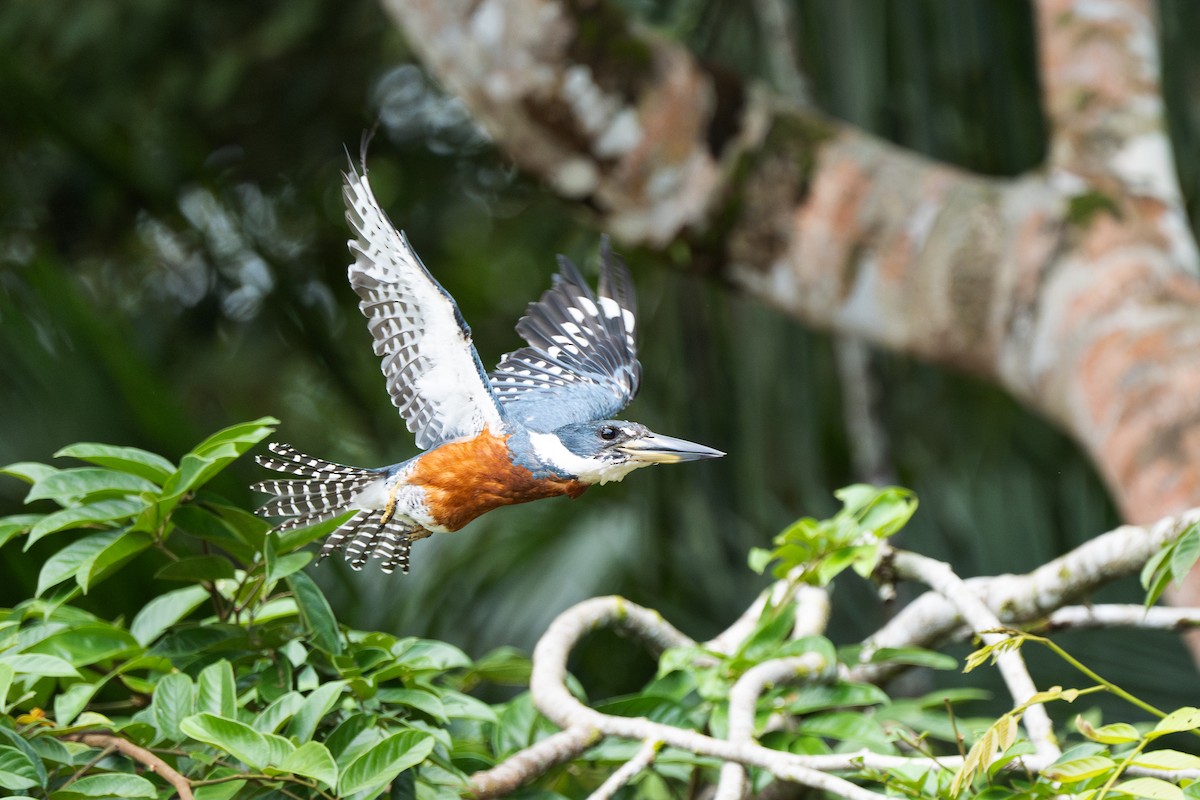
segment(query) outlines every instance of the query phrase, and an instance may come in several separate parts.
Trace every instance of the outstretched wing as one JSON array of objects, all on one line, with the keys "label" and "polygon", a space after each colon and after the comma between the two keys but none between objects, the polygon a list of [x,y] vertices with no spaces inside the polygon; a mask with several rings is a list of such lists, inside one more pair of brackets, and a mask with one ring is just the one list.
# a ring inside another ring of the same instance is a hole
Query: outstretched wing
[{"label": "outstretched wing", "polygon": [[360,176],[352,167],[345,177],[344,192],[348,221],[356,236],[347,243],[355,259],[348,269],[349,282],[360,297],[360,310],[366,316],[391,398],[421,448],[426,450],[444,441],[481,432],[485,426],[499,434],[503,429],[501,412],[461,314],[453,298],[428,272],[402,233],[393,226],[376,201],[364,171]]},{"label": "outstretched wing", "polygon": [[553,286],[535,303],[531,304],[515,328],[529,346],[505,355],[491,375],[492,386],[508,415],[536,431],[550,431],[567,424],[611,417],[625,407],[638,392],[641,368],[636,356],[635,324],[636,300],[628,270],[620,258],[612,253],[606,236],[602,241],[601,272],[598,297],[569,260],[559,256],[560,273],[554,276]]}]

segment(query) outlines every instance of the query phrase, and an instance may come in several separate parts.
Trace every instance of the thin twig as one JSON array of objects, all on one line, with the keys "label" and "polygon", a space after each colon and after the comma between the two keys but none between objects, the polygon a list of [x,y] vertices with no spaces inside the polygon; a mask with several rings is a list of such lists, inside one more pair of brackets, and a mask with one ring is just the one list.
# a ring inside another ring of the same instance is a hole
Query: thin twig
[{"label": "thin twig", "polygon": [[190,781],[163,760],[153,753],[123,738],[110,733],[96,732],[79,732],[63,735],[63,739],[82,743],[90,747],[114,750],[143,765],[152,772],[156,773],[166,782],[173,787],[181,800],[194,800]]},{"label": "thin twig", "polygon": [[469,789],[472,796],[481,800],[503,796],[508,794],[558,765],[572,760],[600,740],[601,733],[593,728],[573,727],[558,732],[510,756],[492,768],[472,774],[469,779]]},{"label": "thin twig", "polygon": [[[892,563],[899,576],[920,581],[928,585],[953,604],[962,618],[977,632],[985,643],[993,644],[1008,638],[1001,634],[985,632],[1004,627],[997,616],[946,563],[910,552],[897,550],[893,552]],[[1014,649],[996,653],[996,663],[1016,706],[1024,706],[1038,691],[1019,651]],[[1039,703],[1026,707],[1022,720],[1039,758],[1052,760],[1062,754],[1055,741],[1052,723],[1044,706]]]},{"label": "thin twig", "polygon": [[588,800],[609,800],[625,785],[651,764],[664,744],[657,740],[646,740],[636,754],[610,776],[589,796]]},{"label": "thin twig", "polygon": [[[753,742],[755,714],[759,697],[766,688],[779,683],[812,676],[828,669],[831,665],[817,653],[808,653],[801,656],[771,660],[759,664],[746,671],[735,683],[730,692],[728,711],[728,737],[731,742]],[[743,765],[734,761],[727,761],[721,768],[714,800],[740,800],[746,792],[746,771]]]}]

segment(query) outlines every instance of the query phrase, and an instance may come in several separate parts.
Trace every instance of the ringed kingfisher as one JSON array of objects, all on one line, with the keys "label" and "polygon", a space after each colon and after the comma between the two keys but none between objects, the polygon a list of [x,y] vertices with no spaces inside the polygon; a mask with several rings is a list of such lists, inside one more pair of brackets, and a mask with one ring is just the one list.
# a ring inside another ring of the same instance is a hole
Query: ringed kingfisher
[{"label": "ringed kingfisher", "polygon": [[377,558],[384,572],[408,571],[411,543],[434,532],[452,532],[496,507],[560,495],[576,498],[590,486],[620,480],[636,468],[724,456],[720,450],[652,432],[643,425],[613,418],[638,392],[642,368],[636,356],[634,291],[628,270],[603,238],[598,292],[594,292],[571,261],[561,256],[552,287],[530,306],[515,328],[528,345],[503,356],[491,374],[485,371],[455,300],[435,279],[378,204],[368,181],[364,162],[361,176],[352,164],[344,179],[345,212],[354,236],[347,244],[354,258],[347,272],[371,331],[391,399],[424,453],[397,464],[373,469],[348,466],[308,456],[283,443],[270,443],[271,457],[258,457],[258,464],[299,479],[262,481],[251,488],[276,496],[257,511],[263,516],[290,517],[275,528],[276,532],[307,526],[353,512],[324,542],[321,558],[341,549],[354,570]]}]

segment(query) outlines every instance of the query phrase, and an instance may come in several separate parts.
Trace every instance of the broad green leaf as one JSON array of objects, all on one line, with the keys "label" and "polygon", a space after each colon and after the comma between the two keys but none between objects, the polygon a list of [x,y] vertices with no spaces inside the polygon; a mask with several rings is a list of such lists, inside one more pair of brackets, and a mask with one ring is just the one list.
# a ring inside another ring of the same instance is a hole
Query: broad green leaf
[{"label": "broad green leaf", "polygon": [[1140,777],[1130,780],[1121,782],[1114,787],[1115,791],[1124,793],[1139,798],[1146,798],[1150,800],[1184,800],[1185,796],[1183,790],[1171,783],[1157,778]]},{"label": "broad green leaf", "polygon": [[302,620],[312,636],[312,644],[326,652],[335,655],[342,653],[342,644],[335,617],[325,597],[317,585],[305,573],[297,572],[287,577],[287,582],[294,595]]},{"label": "broad green leaf", "polygon": [[164,510],[168,511],[186,494],[200,488],[231,462],[273,432],[278,420],[267,416],[258,420],[229,427],[212,435],[199,444],[181,459],[179,467],[165,480],[162,493]]},{"label": "broad green leaf", "polygon": [[195,706],[194,699],[195,692],[192,680],[184,673],[172,673],[162,677],[155,686],[151,704],[151,710],[155,726],[161,736],[170,741],[178,741],[184,737],[180,727],[183,720],[193,714]]},{"label": "broad green leaf", "polygon": [[47,515],[39,521],[31,528],[25,546],[26,551],[36,542],[45,536],[71,528],[103,522],[108,522],[135,516],[148,505],[144,500],[128,498],[102,500],[80,506],[69,507]]},{"label": "broad green leaf", "polygon": [[37,770],[26,753],[13,747],[5,746],[0,746],[0,788],[15,790],[26,789],[36,786],[40,783]]},{"label": "broad green leaf", "polygon": [[422,762],[432,752],[435,742],[434,738],[424,733],[410,730],[393,734],[360,754],[342,769],[337,788],[338,793],[344,796],[363,790],[381,786],[389,782],[402,772]]},{"label": "broad green leaf", "polygon": [[1170,554],[1170,572],[1175,580],[1180,581],[1187,575],[1200,557],[1200,525],[1193,524],[1176,540]]},{"label": "broad green leaf", "polygon": [[0,662],[0,713],[8,711],[7,700],[7,696],[15,674],[15,668],[11,664]]},{"label": "broad green leaf", "polygon": [[146,479],[131,474],[98,467],[80,467],[55,472],[44,476],[33,485],[26,499],[26,503],[41,499],[51,499],[65,505],[83,498],[99,494],[122,495],[138,494],[144,492],[157,493],[158,487]]},{"label": "broad green leaf", "polygon": [[[196,800],[232,800],[241,796],[241,790],[245,787],[246,781],[242,780],[230,780],[221,783],[197,787],[194,793]],[[232,771],[219,770],[216,772],[227,772],[226,776],[213,773],[213,777],[226,777],[236,774]]]},{"label": "broad green leaf", "polygon": [[156,787],[148,780],[140,776],[127,773],[106,773],[82,777],[68,786],[51,794],[51,800],[76,800],[76,798],[155,798],[158,794]]},{"label": "broad green leaf", "polygon": [[39,574],[36,596],[42,596],[47,589],[73,577],[85,564],[89,564],[97,555],[123,535],[123,530],[107,530],[88,535],[75,541],[53,554],[45,561]]},{"label": "broad green leaf", "polygon": [[14,671],[15,676],[19,677],[23,675],[39,678],[50,677],[80,677],[79,672],[67,661],[57,656],[44,654],[29,654],[7,653],[0,655],[0,664],[8,664]]},{"label": "broad green leaf", "polygon": [[473,681],[484,681],[505,685],[527,685],[531,675],[531,662],[527,653],[512,647],[499,647],[479,658],[470,669],[469,678]]},{"label": "broad green leaf", "polygon": [[251,421],[230,426],[211,435],[193,448],[192,453],[199,455],[209,455],[221,449],[226,445],[231,445],[236,448],[239,454],[245,452],[271,434],[279,423],[278,419],[268,416]]},{"label": "broad green leaf", "polygon": [[328,749],[320,742],[310,741],[303,744],[278,763],[278,770],[312,778],[332,788],[338,784],[338,767]]},{"label": "broad green leaf", "polygon": [[172,519],[177,529],[216,545],[244,563],[252,563],[257,555],[258,547],[230,523],[208,510],[193,504],[181,506],[173,512]]},{"label": "broad green leaf", "polygon": [[1044,770],[1043,775],[1048,778],[1064,783],[1072,783],[1086,780],[1108,772],[1115,768],[1115,762],[1107,756],[1096,754],[1056,763]]},{"label": "broad green leaf", "polygon": [[805,734],[834,739],[845,742],[858,742],[884,744],[888,742],[888,737],[879,723],[868,716],[853,712],[829,712],[805,718],[798,725],[798,730]]},{"label": "broad green leaf", "polygon": [[57,725],[63,727],[70,726],[75,719],[83,710],[102,686],[104,682],[102,680],[94,683],[85,681],[73,684],[65,690],[58,693],[54,696],[54,718]]},{"label": "broad green leaf", "polygon": [[918,666],[939,670],[956,670],[960,663],[953,657],[946,654],[914,647],[904,648],[880,648],[871,654],[870,663],[891,663]]},{"label": "broad green leaf", "polygon": [[[223,579],[232,579],[236,576],[233,563],[227,558],[215,555],[201,555],[184,558],[167,564],[155,573],[155,577],[167,580],[194,582],[213,582]],[[181,512],[176,512],[177,519]]]},{"label": "broad green leaf", "polygon": [[347,685],[347,681],[332,681],[319,686],[306,696],[303,705],[294,715],[288,729],[288,735],[302,743],[311,739],[319,723],[332,709]]},{"label": "broad green leaf", "polygon": [[281,762],[295,747],[282,737],[259,733],[245,723],[207,713],[199,713],[181,720],[180,729],[185,735],[223,750],[249,766],[258,769]]},{"label": "broad green leaf", "polygon": [[133,447],[91,443],[77,443],[55,452],[54,457],[71,457],[101,466],[130,473],[154,482],[161,485],[176,468],[173,464],[161,456]]},{"label": "broad green leaf", "polygon": [[38,481],[58,471],[56,467],[36,462],[16,462],[0,468],[0,475],[8,475],[33,485]]},{"label": "broad green leaf", "polygon": [[84,562],[75,574],[76,583],[85,594],[95,585],[110,575],[135,556],[153,545],[153,537],[149,533],[139,530],[128,530],[104,546],[95,555]]},{"label": "broad green leaf", "polygon": [[305,551],[284,554],[277,556],[273,555],[273,550],[272,555],[267,561],[267,580],[272,583],[287,577],[299,571],[313,559],[313,553]]},{"label": "broad green leaf", "polygon": [[1172,770],[1195,770],[1200,769],[1200,757],[1190,754],[1171,749],[1164,749],[1160,750],[1146,751],[1135,756],[1132,762],[1133,766],[1149,769]]},{"label": "broad green leaf", "polygon": [[237,708],[236,685],[232,666],[229,661],[222,660],[213,663],[201,671],[197,680],[196,705],[197,711],[232,719],[236,718]]},{"label": "broad green leaf", "polygon": [[0,518],[0,547],[14,537],[30,530],[42,519],[47,515],[41,514],[19,514]]},{"label": "broad green leaf", "polygon": [[126,631],[103,622],[82,622],[57,631],[24,649],[25,653],[39,653],[58,656],[77,667],[89,665],[134,653],[138,650],[138,642]]},{"label": "broad green leaf", "polygon": [[1145,735],[1149,739],[1172,733],[1188,731],[1200,727],[1200,709],[1193,707],[1182,707],[1172,712],[1158,722],[1152,731]]},{"label": "broad green leaf", "polygon": [[202,586],[194,585],[170,591],[155,597],[140,610],[134,618],[130,626],[130,632],[141,646],[148,646],[164,632],[189,614],[210,597],[209,591]]},{"label": "broad green leaf", "polygon": [[444,705],[437,695],[431,692],[415,689],[389,689],[380,689],[377,696],[380,700],[389,704],[411,707],[427,715],[440,722],[445,723],[449,721]]},{"label": "broad green leaf", "polygon": [[1083,735],[1089,739],[1105,744],[1122,744],[1140,741],[1142,737],[1134,727],[1128,723],[1119,722],[1095,728],[1081,716],[1076,717],[1076,726]]},{"label": "broad green leaf", "polygon": [[0,725],[0,737],[7,739],[11,746],[25,754],[29,762],[35,770],[38,785],[45,785],[48,779],[47,772],[41,758],[28,741],[22,735],[11,729]]},{"label": "broad green leaf", "polygon": [[445,714],[452,719],[467,719],[490,723],[494,723],[498,720],[495,710],[487,704],[471,696],[452,690],[443,690],[440,695]]},{"label": "broad green leaf", "polygon": [[252,726],[261,733],[274,733],[285,723],[291,719],[305,705],[305,697],[298,692],[288,691],[278,697],[260,713],[256,715],[252,722]]}]

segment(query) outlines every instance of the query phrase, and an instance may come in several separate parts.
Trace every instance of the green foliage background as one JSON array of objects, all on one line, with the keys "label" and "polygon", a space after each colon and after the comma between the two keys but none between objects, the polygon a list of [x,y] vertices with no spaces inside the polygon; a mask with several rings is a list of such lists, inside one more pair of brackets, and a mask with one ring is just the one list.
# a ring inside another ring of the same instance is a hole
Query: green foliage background
[{"label": "green foliage background", "polygon": [[[0,463],[42,459],[74,440],[118,442],[168,454],[183,453],[208,432],[245,418],[279,416],[283,440],[334,460],[374,466],[412,455],[411,439],[389,405],[352,293],[348,290],[338,173],[363,130],[382,122],[369,159],[377,194],[470,320],[485,363],[518,344],[511,325],[549,281],[555,252],[586,262],[595,254],[598,231],[512,169],[417,65],[404,40],[373,2],[345,4],[319,0],[212,5],[149,0],[123,4],[13,0],[0,11],[0,376]],[[656,428],[717,446],[731,454],[720,462],[644,472],[575,501],[549,501],[496,512],[459,533],[417,544],[412,577],[353,574],[332,561],[309,571],[351,627],[446,639],[475,657],[502,643],[528,648],[553,614],[587,595],[617,592],[654,608],[699,639],[725,626],[764,582],[744,568],[745,554],[802,515],[821,517],[835,510],[832,489],[852,482],[830,342],[694,276],[657,254],[630,252],[641,301],[645,390],[628,414]],[[991,174],[1013,174],[1036,166],[1044,150],[1028,4],[1003,0],[807,1],[795,4],[804,67],[822,108],[924,153]],[[1096,476],[1070,442],[987,386],[891,355],[875,354],[896,475],[921,496],[922,509],[902,535],[905,546],[952,560],[964,575],[1026,570],[1117,522]],[[751,4],[730,0],[628,1],[623,7],[747,76],[767,74]],[[1194,210],[1200,184],[1198,58],[1188,46],[1200,9],[1178,0],[1161,3],[1168,107],[1185,189]],[[1099,647],[1084,660],[1151,697],[1194,676],[1172,636],[1130,635],[1121,653]],[[46,547],[0,549],[0,606],[32,595]],[[626,660],[599,640],[583,654],[579,674],[601,694],[642,683]],[[148,579],[104,585],[86,601],[107,618],[134,615],[161,586]],[[869,597],[840,597],[831,637],[852,642],[887,614]],[[220,493],[248,508],[257,469],[240,462],[217,479]],[[2,480],[0,514],[16,512],[27,487]],[[1128,653],[1153,651],[1154,674],[1120,663]]]}]

